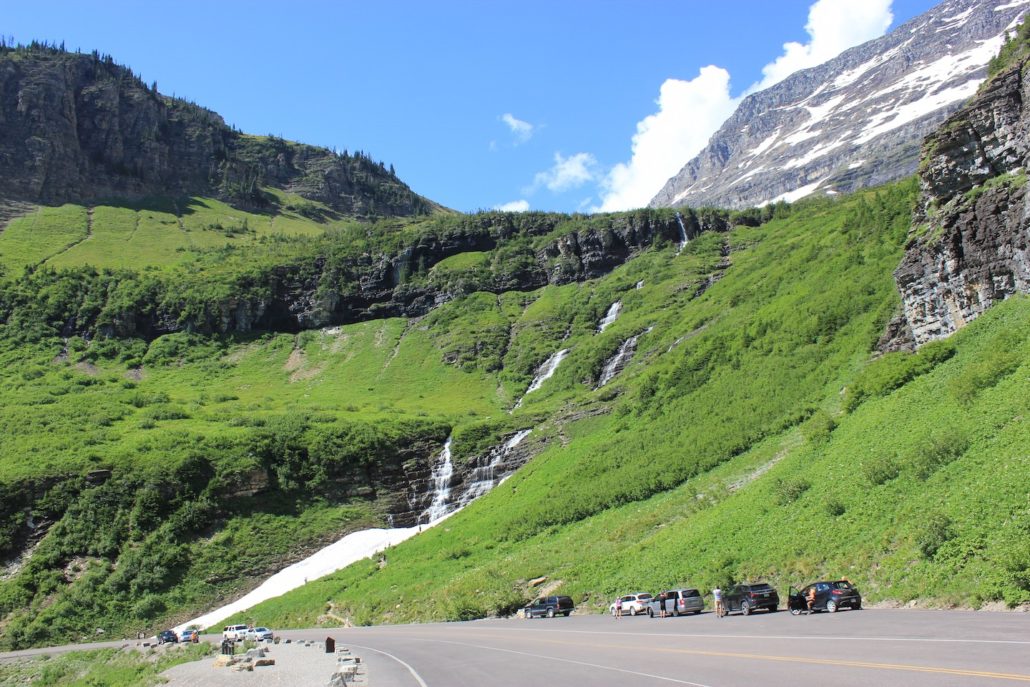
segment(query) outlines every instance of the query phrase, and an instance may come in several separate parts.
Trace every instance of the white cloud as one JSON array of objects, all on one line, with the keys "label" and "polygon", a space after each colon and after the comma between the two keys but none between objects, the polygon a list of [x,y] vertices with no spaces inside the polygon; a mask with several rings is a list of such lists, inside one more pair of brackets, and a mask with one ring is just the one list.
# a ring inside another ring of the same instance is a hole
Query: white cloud
[{"label": "white cloud", "polygon": [[809,9],[808,22],[805,27],[811,39],[806,45],[791,41],[783,45],[784,54],[763,68],[763,79],[748,90],[753,92],[767,88],[777,83],[796,71],[821,64],[837,56],[846,49],[883,35],[892,22],[891,0],[817,0]]},{"label": "white cloud", "polygon": [[711,135],[733,111],[738,101],[732,98],[729,91],[730,75],[725,69],[708,65],[692,80],[667,79],[661,86],[658,101],[658,111],[639,122],[632,140],[632,158],[629,163],[617,163],[602,180],[602,201],[599,211],[613,211],[645,206],[669,178],[704,147]]},{"label": "white cloud", "polygon": [[548,170],[537,173],[531,186],[523,191],[529,195],[543,186],[553,192],[561,192],[580,187],[588,182],[598,180],[598,163],[595,157],[589,153],[578,153],[566,158],[559,151],[554,154],[554,165]]},{"label": "white cloud", "polygon": [[729,88],[730,76],[726,70],[715,66],[705,66],[694,80],[667,79],[660,88],[658,111],[639,122],[632,140],[632,157],[628,163],[618,163],[600,181],[602,204],[594,210],[613,211],[645,206],[672,176],[706,145],[711,136],[733,112],[743,96],[773,85],[798,70],[826,62],[849,48],[882,35],[892,21],[891,0],[818,0],[810,6],[806,28],[811,40],[805,45],[796,42],[784,43],[784,54],[763,68],[763,79],[749,88],[738,98],[731,97]]},{"label": "white cloud", "polygon": [[496,206],[492,209],[507,212],[525,212],[529,210],[530,206],[528,201],[523,199],[513,201]]},{"label": "white cloud", "polygon": [[519,119],[515,117],[510,113],[505,113],[500,118],[509,128],[515,140],[515,146],[529,141],[534,132],[534,126],[530,123]]}]

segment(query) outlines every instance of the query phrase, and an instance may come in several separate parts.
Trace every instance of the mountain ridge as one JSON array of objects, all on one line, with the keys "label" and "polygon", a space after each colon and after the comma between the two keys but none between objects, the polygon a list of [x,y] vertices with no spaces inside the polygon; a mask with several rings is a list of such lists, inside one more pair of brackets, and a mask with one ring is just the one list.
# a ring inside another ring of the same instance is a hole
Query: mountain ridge
[{"label": "mountain ridge", "polygon": [[108,56],[67,52],[52,46],[34,44],[14,47],[0,45],[0,200],[54,205],[70,202],[88,203],[107,198],[137,199],[152,196],[200,195],[219,198],[250,208],[274,208],[276,199],[261,191],[261,186],[278,188],[323,203],[337,213],[352,216],[425,215],[442,208],[412,191],[392,171],[363,153],[348,154],[268,136],[251,136],[230,128],[219,114],[189,102],[163,95]]},{"label": "mountain ridge", "polygon": [[1013,29],[1029,3],[998,0],[948,0],[880,38],[850,49],[822,65],[799,71],[768,89],[747,96],[700,153],[671,178],[649,203],[649,207],[710,206],[737,208],[799,198],[815,192],[842,193],[899,179],[916,171],[921,140],[975,92],[989,61],[1002,45],[1004,33]]}]

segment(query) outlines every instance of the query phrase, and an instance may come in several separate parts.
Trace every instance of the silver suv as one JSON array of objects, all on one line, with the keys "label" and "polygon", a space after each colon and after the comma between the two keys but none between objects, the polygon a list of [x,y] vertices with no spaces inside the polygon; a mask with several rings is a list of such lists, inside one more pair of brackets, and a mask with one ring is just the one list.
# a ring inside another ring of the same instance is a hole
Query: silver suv
[{"label": "silver suv", "polygon": [[[651,600],[647,612],[650,617],[661,616],[661,604],[663,604],[667,615],[681,616],[689,613],[700,614],[704,609],[704,602],[703,598],[698,590],[687,588],[668,590]],[[664,600],[661,599],[664,593]]]}]

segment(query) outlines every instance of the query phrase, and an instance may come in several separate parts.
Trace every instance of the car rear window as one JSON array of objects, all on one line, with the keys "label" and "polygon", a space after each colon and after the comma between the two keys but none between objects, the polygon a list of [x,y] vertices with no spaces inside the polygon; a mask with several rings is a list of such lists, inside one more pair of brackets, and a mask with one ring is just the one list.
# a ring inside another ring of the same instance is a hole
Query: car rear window
[{"label": "car rear window", "polygon": [[758,591],[760,592],[769,591],[772,589],[770,585],[766,584],[757,584],[755,585],[751,585],[751,591]]},{"label": "car rear window", "polygon": [[837,581],[831,585],[837,589],[848,590],[853,589],[850,583],[846,581]]},{"label": "car rear window", "polygon": [[638,594],[638,599],[643,600],[647,600],[653,598],[651,594],[648,593]]},{"label": "car rear window", "polygon": [[681,595],[686,598],[696,597],[700,596],[698,590],[694,589],[684,590]]}]

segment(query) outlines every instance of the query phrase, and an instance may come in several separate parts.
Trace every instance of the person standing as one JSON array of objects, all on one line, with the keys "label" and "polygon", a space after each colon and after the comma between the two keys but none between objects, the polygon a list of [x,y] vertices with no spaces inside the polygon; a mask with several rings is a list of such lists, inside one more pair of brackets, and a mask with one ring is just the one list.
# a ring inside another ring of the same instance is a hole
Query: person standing
[{"label": "person standing", "polygon": [[615,616],[617,619],[622,617],[622,604],[623,602],[621,597],[618,597],[615,601]]},{"label": "person standing", "polygon": [[667,596],[666,592],[662,592],[659,596],[659,617],[663,618],[667,617],[666,604]]},{"label": "person standing", "polygon": [[719,619],[725,615],[722,598],[722,592],[719,586],[717,586],[712,590],[716,614]]}]

